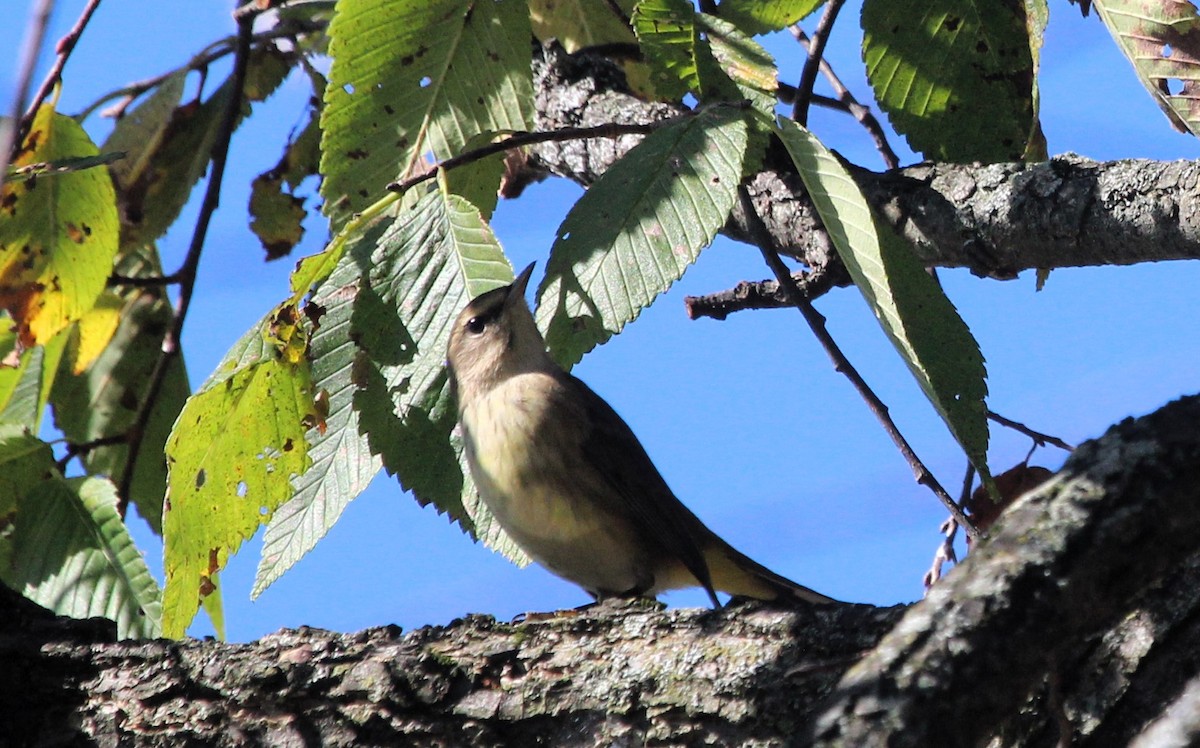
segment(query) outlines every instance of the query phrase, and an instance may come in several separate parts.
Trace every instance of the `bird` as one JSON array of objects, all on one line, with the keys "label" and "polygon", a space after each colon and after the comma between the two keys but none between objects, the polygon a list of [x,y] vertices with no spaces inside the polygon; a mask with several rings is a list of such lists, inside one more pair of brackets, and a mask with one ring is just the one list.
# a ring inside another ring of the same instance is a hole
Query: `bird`
[{"label": "bird", "polygon": [[654,597],[667,590],[699,586],[705,590],[714,607],[721,607],[718,590],[734,597],[819,604],[836,601],[777,574],[738,551],[709,528],[676,497],[629,426],[602,397],[553,361],[524,296],[535,264],[528,265],[511,284],[479,294],[459,313],[450,334],[447,359],[469,471],[484,504],[517,546],[550,572],[583,588],[598,603],[610,598]]}]

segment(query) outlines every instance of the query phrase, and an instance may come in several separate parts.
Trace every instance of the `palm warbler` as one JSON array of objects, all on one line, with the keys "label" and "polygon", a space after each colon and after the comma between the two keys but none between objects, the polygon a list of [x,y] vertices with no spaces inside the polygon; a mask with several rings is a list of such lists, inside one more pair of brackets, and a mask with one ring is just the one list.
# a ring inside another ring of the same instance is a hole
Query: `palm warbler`
[{"label": "palm warbler", "polygon": [[532,558],[557,575],[580,586],[598,600],[608,597],[654,596],[662,591],[699,585],[706,590],[715,607],[720,605],[716,591],[767,600],[786,599],[828,604],[834,600],[784,578],[741,554],[704,525],[672,492],[629,427],[603,399],[552,360],[523,295],[533,268],[531,264],[508,286],[479,295],[459,314],[451,334],[448,356],[458,403],[458,412],[471,474],[484,502],[507,533]]}]

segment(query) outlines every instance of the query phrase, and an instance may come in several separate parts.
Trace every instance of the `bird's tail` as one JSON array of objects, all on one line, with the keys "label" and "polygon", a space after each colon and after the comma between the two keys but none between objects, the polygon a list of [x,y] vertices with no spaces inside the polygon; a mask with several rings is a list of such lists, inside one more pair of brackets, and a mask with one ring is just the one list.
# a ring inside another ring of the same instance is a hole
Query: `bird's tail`
[{"label": "bird's tail", "polygon": [[825,604],[837,602],[833,599],[781,576],[744,555],[722,540],[714,537],[704,553],[714,588],[732,595],[766,600],[801,601],[813,604]]}]

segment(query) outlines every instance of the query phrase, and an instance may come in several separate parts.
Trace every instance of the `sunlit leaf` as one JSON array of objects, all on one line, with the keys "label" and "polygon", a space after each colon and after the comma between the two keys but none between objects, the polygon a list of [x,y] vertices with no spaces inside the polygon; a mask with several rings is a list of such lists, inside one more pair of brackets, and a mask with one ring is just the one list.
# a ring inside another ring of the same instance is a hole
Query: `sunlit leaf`
[{"label": "sunlit leaf", "polygon": [[202,599],[215,591],[214,573],[223,568],[229,557],[269,519],[272,512],[292,495],[290,480],[308,467],[306,429],[315,421],[312,386],[307,361],[291,364],[275,353],[281,327],[297,324],[294,319],[269,316],[235,345],[217,371],[187,402],[167,442],[168,497],[163,519],[166,583],[163,599],[163,634],[170,637],[181,637],[199,608]]},{"label": "sunlit leaf", "polygon": [[472,136],[485,132],[531,129],[534,121],[529,14],[526,4],[515,0],[466,4],[457,0],[342,0],[329,30],[333,61],[321,124],[323,130],[321,171],[325,210],[337,229],[351,215],[378,200],[387,184],[421,169],[427,153],[439,161],[457,154]]},{"label": "sunlit leaf", "polygon": [[904,243],[887,226],[878,228],[870,208],[854,180],[833,154],[810,133],[789,120],[781,121],[778,133],[794,161],[807,190],[838,253],[879,322],[927,396],[984,479],[990,482],[986,461],[988,435],[984,360],[972,335],[952,304]]},{"label": "sunlit leaf", "polygon": [[[118,244],[118,229],[114,190],[105,170],[93,169],[3,185],[0,189],[0,305],[9,310],[23,345],[45,344],[72,322],[81,318],[96,302],[111,271]],[[38,112],[14,164],[19,167],[29,163],[98,154],[97,150],[81,127],[73,119],[57,114],[46,104]]]},{"label": "sunlit leaf", "polygon": [[570,367],[595,345],[606,341],[677,280],[727,221],[741,176],[749,129],[741,111],[732,107],[715,107],[658,129],[611,167],[579,200],[560,227],[538,295],[537,320],[557,361]]}]

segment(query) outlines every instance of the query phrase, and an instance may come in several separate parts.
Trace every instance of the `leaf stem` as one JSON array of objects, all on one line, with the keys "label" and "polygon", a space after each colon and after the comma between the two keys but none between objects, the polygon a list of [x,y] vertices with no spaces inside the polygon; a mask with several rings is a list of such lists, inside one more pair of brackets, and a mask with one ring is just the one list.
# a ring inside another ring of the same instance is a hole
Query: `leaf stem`
[{"label": "leaf stem", "polygon": [[1037,446],[1044,447],[1048,445],[1054,446],[1065,451],[1070,452],[1075,449],[1072,445],[1057,437],[1039,432],[1023,424],[1007,418],[988,409],[987,418],[1001,425],[1019,432],[1031,438]]},{"label": "leaf stem", "polygon": [[599,138],[614,138],[631,134],[648,134],[670,120],[647,124],[628,124],[608,123],[591,127],[569,128],[538,132],[518,132],[510,134],[502,140],[463,153],[430,166],[426,172],[402,181],[389,183],[386,187],[389,192],[403,193],[415,186],[434,178],[439,169],[449,170],[469,164],[499,153],[530,145],[548,142],[561,142]]},{"label": "leaf stem", "polygon": [[873,391],[849,361],[827,329],[825,317],[819,313],[796,285],[788,269],[781,259],[771,235],[755,207],[749,193],[744,186],[738,186],[739,202],[749,234],[758,246],[767,264],[776,276],[782,290],[800,312],[833,363],[835,370],[847,377],[908,463],[918,483],[929,488],[946,507],[955,521],[974,538],[980,534],[960,507],[916,454],[891,417],[886,405]]}]

